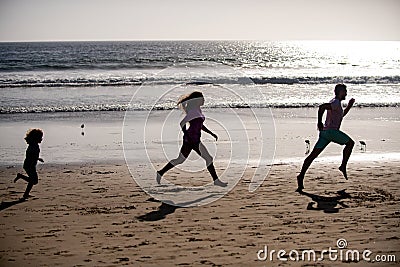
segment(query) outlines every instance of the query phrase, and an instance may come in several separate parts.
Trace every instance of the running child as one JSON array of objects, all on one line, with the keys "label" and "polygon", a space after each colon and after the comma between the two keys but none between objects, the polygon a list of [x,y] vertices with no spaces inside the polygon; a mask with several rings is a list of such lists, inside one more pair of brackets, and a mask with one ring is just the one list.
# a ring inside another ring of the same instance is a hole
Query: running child
[{"label": "running child", "polygon": [[26,133],[26,137],[24,138],[28,145],[26,152],[26,156],[24,162],[23,167],[25,171],[28,176],[18,173],[13,182],[17,182],[20,178],[24,180],[28,183],[27,187],[23,196],[24,199],[27,199],[32,188],[32,187],[38,183],[38,175],[36,169],[37,161],[45,162],[39,157],[40,151],[39,145],[42,141],[43,135],[43,131],[40,129],[31,129]]}]

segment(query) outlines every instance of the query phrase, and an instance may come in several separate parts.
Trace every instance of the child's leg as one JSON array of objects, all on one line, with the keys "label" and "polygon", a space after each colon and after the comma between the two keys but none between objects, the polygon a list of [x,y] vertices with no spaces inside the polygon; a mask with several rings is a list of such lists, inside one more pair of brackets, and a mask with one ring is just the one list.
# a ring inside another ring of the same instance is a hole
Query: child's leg
[{"label": "child's leg", "polygon": [[29,182],[26,189],[24,194],[23,197],[25,199],[29,197],[29,194],[34,184],[31,182]]},{"label": "child's leg", "polygon": [[20,179],[22,179],[29,183],[30,182],[30,178],[29,177],[24,175],[20,173],[19,172],[14,180],[14,183],[18,181]]},{"label": "child's leg", "polygon": [[36,170],[37,169],[28,169],[30,170],[26,170],[28,175],[29,175],[29,181],[27,187],[23,196],[25,199],[29,197],[29,194],[34,184],[35,186],[38,182],[38,176]]}]

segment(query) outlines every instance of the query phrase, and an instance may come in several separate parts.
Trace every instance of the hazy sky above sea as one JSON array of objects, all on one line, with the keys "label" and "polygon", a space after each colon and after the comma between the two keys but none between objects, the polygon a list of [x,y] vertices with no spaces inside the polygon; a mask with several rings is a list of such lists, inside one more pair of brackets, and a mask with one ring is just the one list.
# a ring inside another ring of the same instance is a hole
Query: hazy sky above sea
[{"label": "hazy sky above sea", "polygon": [[0,0],[0,41],[38,41],[61,40],[203,40],[214,39],[219,40],[230,39],[271,40],[400,40],[400,0],[394,0]]}]

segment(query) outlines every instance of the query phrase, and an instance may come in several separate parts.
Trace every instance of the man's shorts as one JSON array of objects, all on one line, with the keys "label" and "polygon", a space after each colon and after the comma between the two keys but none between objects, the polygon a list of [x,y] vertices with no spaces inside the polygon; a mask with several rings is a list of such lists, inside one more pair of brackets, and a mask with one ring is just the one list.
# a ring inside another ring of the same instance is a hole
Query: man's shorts
[{"label": "man's shorts", "polygon": [[351,139],[348,135],[343,132],[339,130],[332,129],[328,129],[326,130],[320,131],[319,138],[315,146],[315,148],[323,149],[331,142],[338,143],[336,144],[344,145],[350,141]]}]

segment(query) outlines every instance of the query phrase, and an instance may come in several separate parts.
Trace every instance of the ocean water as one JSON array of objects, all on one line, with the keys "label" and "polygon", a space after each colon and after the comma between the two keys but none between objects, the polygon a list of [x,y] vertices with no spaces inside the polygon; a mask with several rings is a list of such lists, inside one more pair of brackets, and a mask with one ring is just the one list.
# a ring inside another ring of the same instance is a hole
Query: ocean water
[{"label": "ocean water", "polygon": [[[235,41],[138,41],[136,42],[100,42],[0,43],[0,114],[16,113],[109,111],[124,110],[131,108],[140,110],[176,108],[176,100],[180,93],[186,93],[192,90],[200,90],[206,93],[206,107],[313,107],[332,98],[334,85],[340,82],[347,83],[350,97],[356,98],[356,106],[381,107],[398,107],[400,103],[400,42],[377,42],[313,41],[291,42]],[[172,88],[179,88],[174,93],[165,95]]]}]

